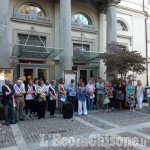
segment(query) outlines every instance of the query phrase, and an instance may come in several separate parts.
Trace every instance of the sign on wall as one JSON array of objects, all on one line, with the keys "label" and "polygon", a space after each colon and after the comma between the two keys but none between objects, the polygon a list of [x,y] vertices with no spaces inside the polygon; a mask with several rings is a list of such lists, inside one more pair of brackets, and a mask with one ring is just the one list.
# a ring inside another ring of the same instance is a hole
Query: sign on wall
[{"label": "sign on wall", "polygon": [[14,12],[14,14],[13,18],[18,19],[24,20],[37,22],[44,23],[50,23],[50,18],[41,16],[38,16],[36,12],[35,11],[31,11],[27,14],[16,12]]}]

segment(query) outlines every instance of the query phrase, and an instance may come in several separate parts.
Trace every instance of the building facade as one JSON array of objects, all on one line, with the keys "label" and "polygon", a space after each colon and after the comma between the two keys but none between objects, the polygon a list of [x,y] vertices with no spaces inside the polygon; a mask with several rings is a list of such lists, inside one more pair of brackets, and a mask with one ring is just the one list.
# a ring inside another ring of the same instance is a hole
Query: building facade
[{"label": "building facade", "polygon": [[[143,5],[142,0],[121,0],[108,0],[107,2],[104,0],[32,0],[0,0],[0,12],[1,10],[0,23],[1,27],[0,32],[0,66],[1,70],[7,70],[7,72],[1,72],[1,81],[3,78],[3,74],[7,74],[12,77],[14,82],[16,81],[19,76],[23,76],[25,81],[30,78],[38,77],[39,78],[44,77],[44,79],[52,80],[54,79],[59,80],[60,77],[64,77],[66,71],[71,71],[76,74],[77,82],[80,77],[87,81],[92,76],[96,81],[99,75],[106,80],[105,68],[104,63],[99,58],[100,54],[106,51],[106,43],[117,42],[126,45],[130,51],[137,50],[141,52],[144,57],[146,56],[145,43],[145,23],[144,25],[145,15],[143,12]],[[137,74],[137,78],[141,79],[143,84],[146,84],[146,74],[144,73],[139,76]],[[9,73],[9,68],[11,71],[11,76]]]}]

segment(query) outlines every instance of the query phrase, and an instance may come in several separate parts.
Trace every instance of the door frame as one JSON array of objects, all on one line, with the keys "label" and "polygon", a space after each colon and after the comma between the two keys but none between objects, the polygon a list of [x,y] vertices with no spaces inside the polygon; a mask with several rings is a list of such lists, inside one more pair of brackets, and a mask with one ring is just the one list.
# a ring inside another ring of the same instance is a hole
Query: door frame
[{"label": "door frame", "polygon": [[[87,72],[87,83],[89,81],[90,77],[90,70],[96,70],[96,74],[98,79],[99,72],[99,68],[97,67],[87,67],[89,68],[83,67],[85,68],[78,68],[78,76],[77,83],[79,81],[80,77],[80,71],[82,70],[86,70]],[[96,82],[96,81],[95,80],[95,82]]]},{"label": "door frame", "polygon": [[38,69],[46,69],[47,70],[46,79],[49,80],[49,66],[44,64],[45,65],[41,64],[43,65],[39,64],[20,64],[20,77],[23,77],[24,73],[24,69],[33,69],[33,78],[38,78]]}]

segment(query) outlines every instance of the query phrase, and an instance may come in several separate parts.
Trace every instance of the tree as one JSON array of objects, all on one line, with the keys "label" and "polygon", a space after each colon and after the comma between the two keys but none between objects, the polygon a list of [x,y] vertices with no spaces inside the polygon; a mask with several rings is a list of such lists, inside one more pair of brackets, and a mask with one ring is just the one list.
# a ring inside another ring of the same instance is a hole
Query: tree
[{"label": "tree", "polygon": [[125,78],[133,77],[133,75],[126,76],[128,75],[126,74],[130,71],[137,74],[142,74],[146,70],[145,66],[146,60],[138,51],[129,51],[125,45],[117,44],[116,42],[112,42],[112,43],[107,45],[107,52],[101,55],[100,58],[101,60],[102,58],[106,67],[106,73],[108,77],[113,78],[113,79],[117,77],[117,75],[120,75],[122,79],[127,79]]}]

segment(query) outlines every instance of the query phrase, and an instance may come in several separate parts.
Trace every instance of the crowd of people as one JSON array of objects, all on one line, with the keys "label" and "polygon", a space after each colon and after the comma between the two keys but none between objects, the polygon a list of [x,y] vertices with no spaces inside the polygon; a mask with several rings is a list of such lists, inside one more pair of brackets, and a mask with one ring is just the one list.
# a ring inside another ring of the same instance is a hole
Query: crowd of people
[{"label": "crowd of people", "polygon": [[[59,108],[60,113],[63,114],[63,104],[67,101],[72,102],[73,112],[74,112],[77,105],[78,115],[87,115],[87,111],[91,111],[94,109],[98,110],[100,108],[106,110],[107,113],[112,111],[113,109],[118,107],[121,111],[124,105],[128,106],[130,111],[135,111],[136,101],[137,100],[139,111],[143,110],[142,109],[143,97],[144,88],[142,85],[140,80],[137,81],[137,86],[134,86],[131,80],[127,82],[119,80],[117,85],[113,86],[111,82],[105,81],[99,76],[98,81],[99,82],[95,83],[92,77],[87,84],[81,79],[79,81],[77,86],[75,82],[72,78],[69,84],[65,86],[64,78],[60,78],[59,85],[54,79],[50,84],[48,80],[46,80],[44,85],[44,80],[34,79],[34,81],[30,78],[27,85],[23,84],[23,79],[21,76],[17,81],[15,85],[13,86],[10,79],[5,79],[5,84],[2,88],[3,95],[2,99],[3,109],[4,107],[5,121],[6,125],[13,124],[19,121],[24,121],[34,117],[36,114],[38,117],[38,119],[45,119],[45,111],[47,107],[50,112],[50,118],[55,117],[55,112],[56,108]],[[147,94],[149,105],[150,107],[150,89],[148,89]],[[9,119],[8,112],[8,108],[12,111]],[[26,115],[26,119],[25,119],[23,114],[24,110]]]}]

